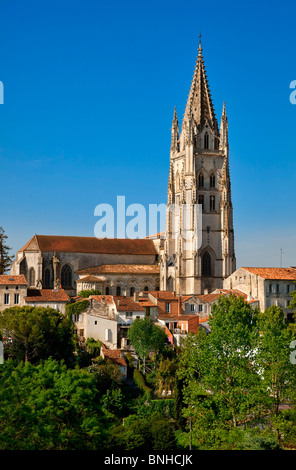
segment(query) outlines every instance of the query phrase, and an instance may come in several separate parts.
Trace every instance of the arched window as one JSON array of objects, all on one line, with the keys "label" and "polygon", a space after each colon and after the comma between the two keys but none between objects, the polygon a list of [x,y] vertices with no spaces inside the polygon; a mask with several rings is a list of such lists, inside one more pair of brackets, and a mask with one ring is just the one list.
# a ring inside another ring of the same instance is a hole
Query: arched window
[{"label": "arched window", "polygon": [[216,137],[215,140],[214,147],[217,151],[219,148],[219,139]]},{"label": "arched window", "polygon": [[210,253],[206,251],[202,256],[202,275],[205,276],[211,276],[211,257]]},{"label": "arched window", "polygon": [[35,271],[33,267],[29,269],[29,287],[35,287]]},{"label": "arched window", "polygon": [[210,177],[210,187],[213,188],[215,187],[215,175],[213,172]]},{"label": "arched window", "polygon": [[202,205],[202,211],[204,208],[204,195],[199,195],[198,198],[198,204]]},{"label": "arched window", "polygon": [[109,295],[110,291],[110,288],[107,286],[105,290],[105,294],[108,295]]},{"label": "arched window", "polygon": [[215,210],[215,196],[211,195],[213,196],[210,196],[210,210]]},{"label": "arched window", "polygon": [[204,187],[204,178],[203,173],[200,173],[198,179],[199,188],[200,187]]},{"label": "arched window", "polygon": [[118,286],[116,288],[116,295],[119,296],[121,295],[121,288],[122,287]]},{"label": "arched window", "polygon": [[130,296],[132,297],[133,296],[135,292],[135,288],[133,287],[131,287],[130,290]]},{"label": "arched window", "polygon": [[209,147],[209,134],[206,132],[204,136],[204,149],[208,149]]},{"label": "arched window", "polygon": [[61,273],[61,282],[62,288],[67,289],[72,288],[72,270],[70,266],[70,265],[67,264],[63,266]]},{"label": "arched window", "polygon": [[50,269],[48,268],[46,268],[44,274],[44,284],[45,288],[50,288],[51,286],[51,280]]},{"label": "arched window", "polygon": [[144,291],[148,291],[149,289],[147,285],[144,287]]}]

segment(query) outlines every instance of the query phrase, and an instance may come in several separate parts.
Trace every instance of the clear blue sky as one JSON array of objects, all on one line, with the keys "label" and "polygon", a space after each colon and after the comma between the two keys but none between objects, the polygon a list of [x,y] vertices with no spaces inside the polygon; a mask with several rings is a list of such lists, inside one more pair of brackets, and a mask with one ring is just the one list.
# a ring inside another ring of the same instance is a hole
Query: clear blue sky
[{"label": "clear blue sky", "polygon": [[153,204],[166,203],[171,123],[175,105],[181,122],[192,78],[198,47],[198,37],[201,30],[205,63],[217,117],[219,123],[224,99],[229,119],[231,175],[237,262],[238,266],[280,266],[280,249],[284,249],[283,266],[296,265],[295,177],[296,173],[296,106],[289,103],[290,81],[296,80],[295,31],[296,1],[243,2],[152,0],[101,1],[89,0],[0,0],[0,80],[4,85],[5,104],[0,106],[0,152],[1,174],[0,197],[0,223],[4,228],[14,252],[36,233],[44,234],[94,236],[94,209],[98,203],[115,204],[117,195],[125,195],[127,203]]}]

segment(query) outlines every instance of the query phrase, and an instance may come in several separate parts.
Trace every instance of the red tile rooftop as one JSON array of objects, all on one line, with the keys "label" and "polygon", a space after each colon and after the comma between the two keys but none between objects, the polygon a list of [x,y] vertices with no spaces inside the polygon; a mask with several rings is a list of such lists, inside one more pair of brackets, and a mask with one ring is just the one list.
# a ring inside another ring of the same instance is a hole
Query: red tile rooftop
[{"label": "red tile rooftop", "polygon": [[274,268],[246,267],[242,267],[242,269],[244,269],[256,275],[265,279],[282,280],[292,280],[296,281],[296,269],[291,267],[289,268]]},{"label": "red tile rooftop", "polygon": [[69,301],[69,297],[63,289],[58,289],[54,290],[50,289],[40,289],[42,290],[34,289],[28,289],[27,296],[25,297],[25,301],[30,302],[65,302]]},{"label": "red tile rooftop", "polygon": [[0,285],[27,285],[27,283],[26,279],[24,275],[0,275]]}]

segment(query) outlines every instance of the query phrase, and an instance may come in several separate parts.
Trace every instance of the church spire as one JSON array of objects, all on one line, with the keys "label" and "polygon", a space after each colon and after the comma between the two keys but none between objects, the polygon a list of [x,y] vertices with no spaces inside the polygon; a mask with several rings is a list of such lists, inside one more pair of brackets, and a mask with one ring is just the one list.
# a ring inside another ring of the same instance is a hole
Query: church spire
[{"label": "church spire", "polygon": [[201,35],[200,36],[197,59],[190,90],[184,115],[184,121],[186,121],[192,116],[200,132],[207,121],[215,134],[219,136],[218,124],[216,118],[205,68],[202,50]]},{"label": "church spire", "polygon": [[172,151],[176,151],[178,150],[179,132],[179,127],[177,115],[176,106],[174,109],[174,113],[171,131],[171,149]]}]

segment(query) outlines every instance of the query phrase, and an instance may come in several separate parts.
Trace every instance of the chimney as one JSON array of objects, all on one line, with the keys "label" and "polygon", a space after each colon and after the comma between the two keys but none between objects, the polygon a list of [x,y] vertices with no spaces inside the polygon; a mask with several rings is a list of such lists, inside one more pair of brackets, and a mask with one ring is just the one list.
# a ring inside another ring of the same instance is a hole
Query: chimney
[{"label": "chimney", "polygon": [[208,289],[204,289],[204,295],[207,295],[208,293]]}]

